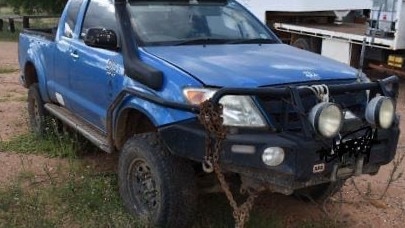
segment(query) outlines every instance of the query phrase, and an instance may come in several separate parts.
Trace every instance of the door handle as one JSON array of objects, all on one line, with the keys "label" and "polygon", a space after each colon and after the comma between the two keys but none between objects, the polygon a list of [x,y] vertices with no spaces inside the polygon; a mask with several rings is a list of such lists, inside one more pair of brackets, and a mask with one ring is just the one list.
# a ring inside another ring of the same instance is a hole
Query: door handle
[{"label": "door handle", "polygon": [[70,56],[75,59],[78,59],[79,57],[78,53],[76,52],[78,51],[74,51],[70,53]]}]

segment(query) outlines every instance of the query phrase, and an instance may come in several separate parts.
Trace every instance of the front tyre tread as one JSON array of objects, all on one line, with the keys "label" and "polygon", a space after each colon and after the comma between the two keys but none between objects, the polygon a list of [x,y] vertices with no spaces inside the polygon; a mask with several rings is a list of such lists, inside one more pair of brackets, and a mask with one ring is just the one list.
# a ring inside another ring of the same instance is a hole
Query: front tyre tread
[{"label": "front tyre tread", "polygon": [[[154,209],[150,209],[146,214],[147,221],[154,227],[189,227],[196,209],[196,188],[194,171],[190,164],[185,160],[169,153],[164,147],[157,133],[147,133],[134,136],[125,143],[120,155],[118,173],[119,177],[120,193],[126,207],[132,215],[145,219],[145,197],[141,197],[144,186],[154,186],[158,191],[155,202],[152,199],[152,205],[156,204]],[[146,177],[150,172],[153,182],[148,179],[143,180],[141,175],[144,171]],[[143,186],[142,182],[149,183]],[[140,190],[142,191],[134,191],[134,189]]]}]

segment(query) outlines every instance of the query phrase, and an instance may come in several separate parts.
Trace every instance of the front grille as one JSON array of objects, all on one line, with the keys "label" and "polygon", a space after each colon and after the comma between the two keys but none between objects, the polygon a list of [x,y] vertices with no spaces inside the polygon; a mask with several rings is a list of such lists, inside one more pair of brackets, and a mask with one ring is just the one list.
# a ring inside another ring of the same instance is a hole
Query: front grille
[{"label": "front grille", "polygon": [[[304,119],[307,119],[308,114],[312,108],[314,106],[319,102],[317,98],[314,94],[311,94],[306,96],[301,96],[301,101],[305,110],[304,113],[298,113],[294,107],[294,103],[290,97],[280,98],[274,98],[266,96],[258,97],[258,101],[269,119],[272,125],[279,131],[291,130],[292,131],[298,131],[302,130],[302,125],[300,121],[300,115],[304,115]],[[349,110],[358,117],[363,117],[367,101],[366,93],[362,90],[361,92],[338,94],[330,96],[330,102],[332,102],[340,105],[343,111]]]}]

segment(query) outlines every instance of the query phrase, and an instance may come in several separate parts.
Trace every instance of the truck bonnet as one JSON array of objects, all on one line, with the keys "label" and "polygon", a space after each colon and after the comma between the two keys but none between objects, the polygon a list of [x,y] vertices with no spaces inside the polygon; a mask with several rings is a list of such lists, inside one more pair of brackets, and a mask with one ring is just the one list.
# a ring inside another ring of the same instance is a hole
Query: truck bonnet
[{"label": "truck bonnet", "polygon": [[175,46],[164,46],[144,47],[143,50],[171,64],[179,69],[184,71],[202,82],[205,86],[224,87],[256,87],[276,85],[296,83],[302,83],[333,80],[352,80],[356,79],[356,70],[345,64],[302,50],[282,44],[264,44],[260,45],[244,44],[236,45],[197,45]]}]

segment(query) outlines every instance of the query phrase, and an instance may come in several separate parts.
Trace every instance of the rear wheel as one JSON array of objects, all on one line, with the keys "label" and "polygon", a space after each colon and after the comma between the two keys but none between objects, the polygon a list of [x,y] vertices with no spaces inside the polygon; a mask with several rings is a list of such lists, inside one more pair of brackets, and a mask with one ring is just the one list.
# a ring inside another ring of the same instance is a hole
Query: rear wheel
[{"label": "rear wheel", "polygon": [[174,156],[167,151],[162,145],[156,133],[145,133],[131,138],[126,142],[122,150],[119,160],[119,177],[120,193],[126,207],[131,214],[139,218],[144,222],[153,227],[188,227],[191,223],[193,214],[196,207],[196,187],[194,171],[190,164],[186,160]]},{"label": "rear wheel", "polygon": [[39,90],[38,84],[34,83],[29,87],[28,94],[28,100],[27,98],[28,106],[28,111],[30,126],[31,131],[34,133],[39,136],[44,136],[46,131],[47,126],[46,125],[46,120],[48,116],[48,115],[44,107],[44,103],[41,97]]}]

